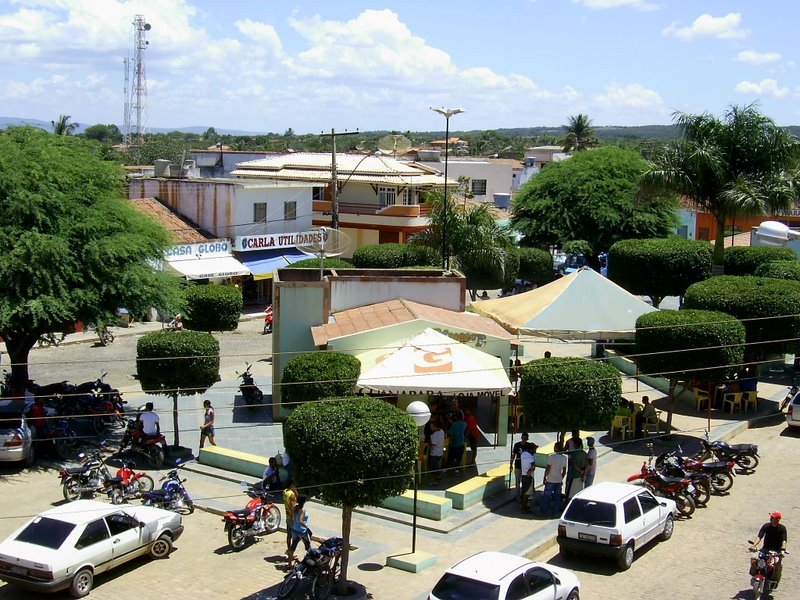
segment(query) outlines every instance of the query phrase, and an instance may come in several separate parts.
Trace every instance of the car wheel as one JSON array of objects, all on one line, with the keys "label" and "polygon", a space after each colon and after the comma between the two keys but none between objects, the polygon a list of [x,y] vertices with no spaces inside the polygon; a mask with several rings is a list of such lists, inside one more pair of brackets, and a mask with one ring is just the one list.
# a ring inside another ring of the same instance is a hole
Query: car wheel
[{"label": "car wheel", "polygon": [[36,457],[35,446],[32,442],[27,456],[24,461],[24,466],[28,468],[32,467],[35,463]]},{"label": "car wheel", "polygon": [[567,600],[579,600],[579,592],[577,589],[573,589],[567,598]]},{"label": "car wheel", "polygon": [[83,568],[76,573],[71,582],[69,590],[70,595],[76,598],[81,598],[87,596],[91,591],[93,584],[93,573],[91,569],[87,568]]},{"label": "car wheel", "polygon": [[674,531],[674,520],[672,515],[668,515],[665,521],[664,528],[662,532],[659,537],[660,541],[665,541],[671,538]]},{"label": "car wheel", "polygon": [[619,555],[617,559],[618,565],[621,570],[628,570],[631,566],[633,562],[634,558],[634,549],[632,544],[628,544],[624,550],[622,554]]},{"label": "car wheel", "polygon": [[171,538],[167,534],[163,534],[153,542],[150,548],[149,554],[154,559],[163,559],[168,557],[173,547]]}]

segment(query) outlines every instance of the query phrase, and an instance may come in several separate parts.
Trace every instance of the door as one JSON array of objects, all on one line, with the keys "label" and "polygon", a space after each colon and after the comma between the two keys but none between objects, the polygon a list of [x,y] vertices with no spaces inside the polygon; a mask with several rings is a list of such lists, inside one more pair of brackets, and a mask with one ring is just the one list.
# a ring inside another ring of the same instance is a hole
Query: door
[{"label": "door", "polygon": [[645,490],[639,493],[637,498],[641,506],[643,522],[646,533],[646,542],[652,539],[660,533],[663,520],[662,516],[667,509],[662,508],[657,498],[653,496],[650,492]]},{"label": "door", "polygon": [[635,496],[623,501],[623,513],[624,525],[621,529],[625,540],[632,538],[635,540],[635,548],[647,542],[647,533],[644,520],[642,516],[642,512]]},{"label": "door", "polygon": [[557,587],[555,579],[551,572],[539,566],[529,569],[525,574],[525,579],[529,589],[527,600],[556,600]]},{"label": "door", "polygon": [[143,533],[144,529],[139,527],[139,523],[131,516],[123,512],[118,512],[105,517],[106,523],[110,532],[113,562],[115,566],[133,557],[144,544],[140,538]]},{"label": "door", "polygon": [[90,522],[86,525],[75,546],[78,558],[76,562],[76,566],[89,564],[93,565],[95,573],[102,572],[110,567],[113,556],[112,546],[108,529],[106,525],[105,520],[101,518]]}]

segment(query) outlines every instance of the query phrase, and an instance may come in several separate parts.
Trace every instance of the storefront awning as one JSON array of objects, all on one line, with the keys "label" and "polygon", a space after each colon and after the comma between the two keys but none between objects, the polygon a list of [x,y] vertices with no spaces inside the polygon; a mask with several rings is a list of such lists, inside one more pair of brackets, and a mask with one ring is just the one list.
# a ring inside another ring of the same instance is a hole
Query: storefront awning
[{"label": "storefront awning", "polygon": [[284,248],[275,250],[261,250],[245,252],[240,252],[239,257],[242,262],[249,270],[253,275],[256,280],[272,278],[274,271],[310,257],[294,248]]},{"label": "storefront awning", "polygon": [[[396,349],[387,349],[387,355],[358,379],[357,388],[360,392],[389,395],[410,394],[437,394],[453,396],[465,396],[490,395],[505,396],[511,392],[511,385],[501,360],[493,356],[458,342],[429,328]],[[374,359],[374,350],[364,357],[367,364]]]},{"label": "storefront awning", "polygon": [[249,269],[239,261],[231,256],[214,256],[175,260],[166,260],[168,265],[182,275],[190,279],[209,279],[226,278],[235,276],[250,275]]}]

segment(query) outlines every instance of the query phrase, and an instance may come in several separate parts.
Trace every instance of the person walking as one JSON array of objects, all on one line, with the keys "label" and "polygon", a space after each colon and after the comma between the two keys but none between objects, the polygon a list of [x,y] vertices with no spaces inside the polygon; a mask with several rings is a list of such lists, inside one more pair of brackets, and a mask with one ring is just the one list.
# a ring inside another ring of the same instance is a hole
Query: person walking
[{"label": "person walking", "polygon": [[595,439],[592,437],[587,437],[587,464],[584,479],[584,488],[591,486],[594,482],[597,465],[597,451],[595,447]]},{"label": "person walking", "polygon": [[296,560],[294,554],[300,541],[302,541],[306,552],[309,551],[311,543],[311,531],[308,525],[309,515],[304,506],[308,498],[304,495],[299,495],[292,512],[291,539],[288,558],[289,567],[291,567]]},{"label": "person walking", "polygon": [[512,447],[509,466],[509,470],[513,469],[515,477],[515,481],[516,499],[521,502],[522,498],[521,481],[522,474],[521,453],[528,447],[529,433],[522,433],[521,440],[515,443]]},{"label": "person walking", "polygon": [[463,414],[459,411],[453,415],[455,419],[451,424],[448,432],[450,439],[448,451],[448,468],[453,469],[457,476],[460,472],[460,467],[464,453],[465,447],[466,433],[467,425],[463,418]]},{"label": "person walking", "polygon": [[529,445],[522,449],[520,457],[521,465],[521,492],[522,510],[526,512],[529,511],[529,497],[533,495],[535,463],[535,456],[533,446]]},{"label": "person walking", "polygon": [[291,547],[292,539],[292,528],[294,508],[297,503],[298,494],[296,486],[293,480],[290,479],[287,483],[287,487],[283,490],[283,499],[285,508],[286,522],[286,535],[287,557],[293,557],[293,551]]},{"label": "person walking", "polygon": [[476,464],[477,452],[477,447],[478,441],[481,435],[477,420],[471,408],[465,408],[466,437],[469,444],[471,456],[470,457],[470,461],[472,464]]},{"label": "person walking", "polygon": [[567,467],[567,472],[565,482],[565,488],[564,493],[566,497],[571,497],[570,492],[571,485],[574,477],[574,472],[572,460],[572,454],[582,443],[579,430],[573,430],[571,436],[567,441],[565,445],[565,450],[568,462]]},{"label": "person walking", "polygon": [[445,437],[444,430],[440,427],[438,423],[431,423],[431,432],[429,452],[429,467],[431,476],[433,480],[431,484],[435,486],[439,484],[442,476],[441,471],[441,463],[444,451],[444,443]]},{"label": "person walking", "polygon": [[554,452],[549,455],[547,464],[544,475],[544,489],[540,511],[541,516],[547,516],[551,503],[553,506],[553,516],[560,514],[562,499],[562,483],[566,474],[567,466],[567,457],[562,454],[563,448],[563,444],[557,441],[554,446]]},{"label": "person walking", "polygon": [[215,437],[215,430],[214,426],[215,420],[215,412],[210,401],[206,399],[203,403],[204,411],[204,423],[200,428],[200,437],[199,448],[202,449],[207,438],[212,446],[216,446]]}]

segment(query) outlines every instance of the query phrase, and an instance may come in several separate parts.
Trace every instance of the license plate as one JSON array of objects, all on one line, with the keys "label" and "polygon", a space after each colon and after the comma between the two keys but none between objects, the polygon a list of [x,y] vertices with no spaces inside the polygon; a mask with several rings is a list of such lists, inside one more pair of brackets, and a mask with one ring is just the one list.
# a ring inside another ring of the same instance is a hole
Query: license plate
[{"label": "license plate", "polygon": [[27,569],[22,567],[15,566],[11,566],[10,570],[12,574],[19,575],[26,575],[27,573]]},{"label": "license plate", "polygon": [[578,539],[586,541],[595,542],[596,542],[596,535],[591,534],[579,533],[578,535]]}]

